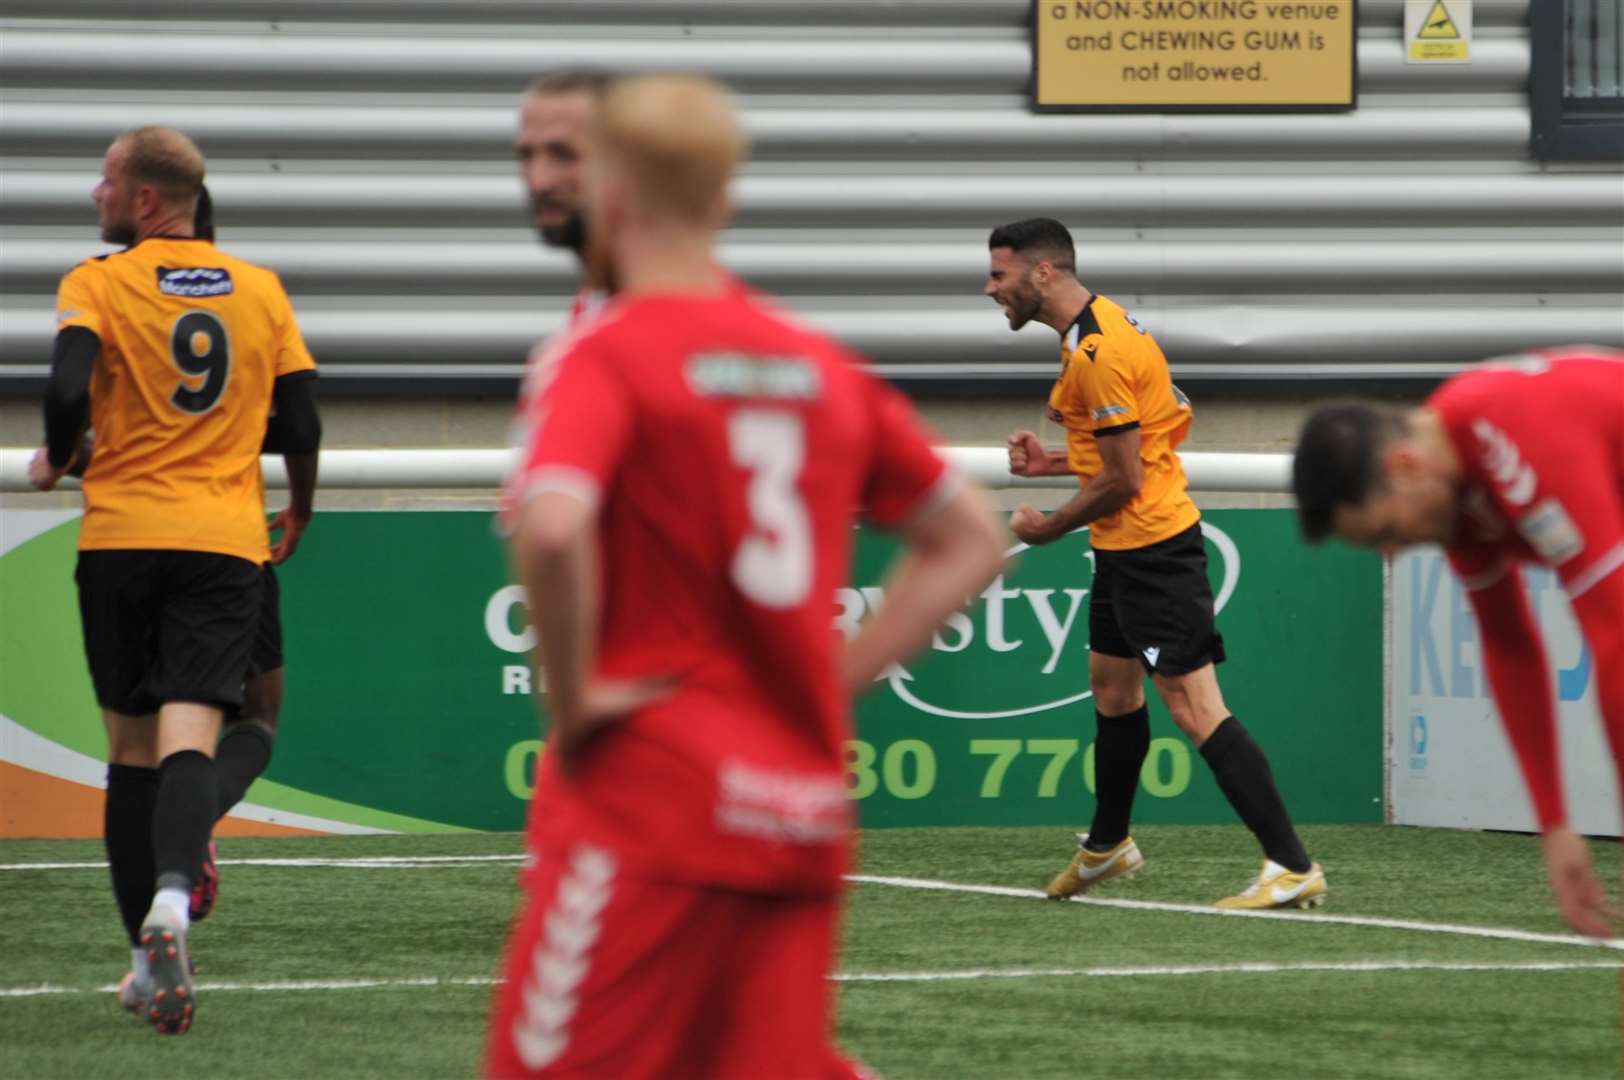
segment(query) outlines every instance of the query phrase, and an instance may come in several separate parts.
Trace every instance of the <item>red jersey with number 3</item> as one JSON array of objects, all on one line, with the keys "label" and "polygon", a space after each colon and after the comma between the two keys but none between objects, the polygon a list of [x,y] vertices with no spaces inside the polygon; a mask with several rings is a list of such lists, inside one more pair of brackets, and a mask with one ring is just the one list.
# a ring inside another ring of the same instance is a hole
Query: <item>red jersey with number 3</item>
[{"label": "red jersey with number 3", "polygon": [[95,432],[95,451],[83,483],[85,507],[79,542],[80,549],[172,549],[217,552],[263,563],[269,556],[260,457],[276,377],[316,367],[301,337],[289,300],[275,273],[232,257],[204,240],[153,236],[122,252],[83,262],[61,280],[57,304],[57,328],[83,327],[97,334],[102,345],[91,382],[91,425]]},{"label": "red jersey with number 3", "polygon": [[847,864],[851,813],[846,792],[843,745],[850,736],[849,704],[837,678],[841,643],[834,630],[835,590],[849,582],[854,520],[860,509],[879,525],[899,525],[949,491],[952,480],[907,402],[838,346],[782,317],[762,301],[735,291],[718,297],[638,296],[615,299],[598,319],[562,337],[540,361],[529,441],[510,496],[519,508],[541,491],[568,493],[599,506],[598,581],[602,601],[594,674],[606,678],[673,677],[675,691],[594,738],[574,775],[565,778],[543,757],[529,826],[536,845],[554,850],[580,840],[610,846],[632,874],[763,891],[836,892]]},{"label": "red jersey with number 3", "polygon": [[1624,524],[1617,509],[1624,504],[1624,353],[1585,347],[1540,351],[1488,363],[1451,379],[1426,402],[1442,419],[1463,467],[1465,490],[1454,542],[1448,546],[1449,560],[1468,589],[1484,588],[1499,579],[1513,561],[1536,561],[1550,566],[1573,597],[1624,564]]}]

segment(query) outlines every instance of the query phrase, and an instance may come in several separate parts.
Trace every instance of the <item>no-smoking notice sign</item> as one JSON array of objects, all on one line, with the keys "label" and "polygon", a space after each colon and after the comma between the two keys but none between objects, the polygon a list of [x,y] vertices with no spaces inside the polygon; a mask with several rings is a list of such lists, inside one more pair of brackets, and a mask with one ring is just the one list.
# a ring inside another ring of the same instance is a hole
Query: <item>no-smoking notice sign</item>
[{"label": "no-smoking notice sign", "polygon": [[1356,60],[1357,16],[1355,0],[1294,1],[1267,0],[1036,0],[1033,10],[1033,107],[1040,111],[1332,111],[1353,109],[1357,94]]}]

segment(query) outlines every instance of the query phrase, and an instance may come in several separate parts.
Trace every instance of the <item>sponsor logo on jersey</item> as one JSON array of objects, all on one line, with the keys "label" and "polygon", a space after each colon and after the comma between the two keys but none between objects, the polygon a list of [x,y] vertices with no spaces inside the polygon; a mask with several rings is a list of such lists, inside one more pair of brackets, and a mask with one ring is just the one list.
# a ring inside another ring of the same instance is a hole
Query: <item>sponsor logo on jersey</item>
[{"label": "sponsor logo on jersey", "polygon": [[1479,370],[1492,371],[1514,371],[1529,375],[1539,375],[1550,371],[1550,359],[1537,353],[1527,352],[1486,360],[1479,365]]},{"label": "sponsor logo on jersey", "polygon": [[1105,420],[1115,416],[1125,416],[1129,414],[1130,410],[1128,406],[1120,405],[1106,405],[1091,410],[1091,416],[1096,422]]},{"label": "sponsor logo on jersey", "polygon": [[1583,536],[1558,500],[1551,498],[1539,503],[1517,522],[1518,531],[1539,556],[1548,564],[1554,566],[1562,564],[1581,552],[1585,545]]},{"label": "sponsor logo on jersey", "polygon": [[701,354],[691,357],[685,367],[685,377],[690,389],[698,396],[800,400],[816,400],[821,392],[821,376],[814,362],[801,357],[787,356],[759,356],[740,353],[721,352]]},{"label": "sponsor logo on jersey", "polygon": [[234,290],[234,284],[229,271],[223,268],[178,268],[158,267],[157,272],[157,283],[159,291],[167,295],[186,297],[213,297],[231,294]]},{"label": "sponsor logo on jersey", "polygon": [[1537,489],[1537,478],[1532,468],[1523,460],[1521,451],[1514,441],[1503,431],[1486,419],[1479,418],[1471,425],[1482,452],[1482,464],[1503,499],[1513,507],[1523,507],[1531,502]]}]

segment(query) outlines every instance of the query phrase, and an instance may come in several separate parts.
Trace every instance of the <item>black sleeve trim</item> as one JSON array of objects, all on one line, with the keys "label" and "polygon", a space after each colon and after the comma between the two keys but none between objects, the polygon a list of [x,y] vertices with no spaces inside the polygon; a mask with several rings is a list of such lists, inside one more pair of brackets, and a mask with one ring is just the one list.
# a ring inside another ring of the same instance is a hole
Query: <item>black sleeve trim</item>
[{"label": "black sleeve trim", "polygon": [[60,331],[55,338],[51,371],[46,387],[44,405],[45,437],[48,459],[54,468],[63,468],[69,464],[89,419],[91,377],[101,349],[100,339],[95,332],[81,326],[70,326]]},{"label": "black sleeve trim", "polygon": [[262,447],[263,452],[296,455],[314,453],[320,446],[322,431],[313,388],[318,372],[308,369],[280,376],[274,381],[273,406]]},{"label": "black sleeve trim", "polygon": [[1096,428],[1092,433],[1096,437],[1106,437],[1123,434],[1133,430],[1139,429],[1141,425],[1138,420],[1107,427]]}]

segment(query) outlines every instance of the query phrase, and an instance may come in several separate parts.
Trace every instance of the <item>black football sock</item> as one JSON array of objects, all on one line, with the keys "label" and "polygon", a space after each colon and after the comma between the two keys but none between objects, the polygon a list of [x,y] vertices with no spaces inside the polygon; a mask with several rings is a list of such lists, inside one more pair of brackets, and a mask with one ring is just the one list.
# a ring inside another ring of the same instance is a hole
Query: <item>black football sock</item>
[{"label": "black football sock", "polygon": [[138,945],[139,930],[153,899],[155,878],[153,840],[153,818],[159,784],[159,770],[111,763],[108,767],[104,817],[104,839],[111,875],[114,896],[132,946]]},{"label": "black football sock", "polygon": [[1277,788],[1266,756],[1237,718],[1228,716],[1199,748],[1219,786],[1240,818],[1258,839],[1269,859],[1295,873],[1306,872],[1312,864],[1293,826]]},{"label": "black football sock", "polygon": [[189,892],[200,875],[208,841],[217,817],[218,783],[214,761],[206,755],[193,749],[170,754],[161,764],[151,840],[154,852],[157,888],[178,888]]},{"label": "black football sock", "polygon": [[273,736],[258,721],[242,720],[231,725],[217,747],[215,761],[218,784],[216,820],[223,817],[241,800],[252,783],[267,767],[272,754]]},{"label": "black football sock", "polygon": [[1150,735],[1147,705],[1142,705],[1135,711],[1111,718],[1097,711],[1097,736],[1095,746],[1095,767],[1097,803],[1086,846],[1096,852],[1108,851],[1127,837],[1141,770],[1149,749]]}]

